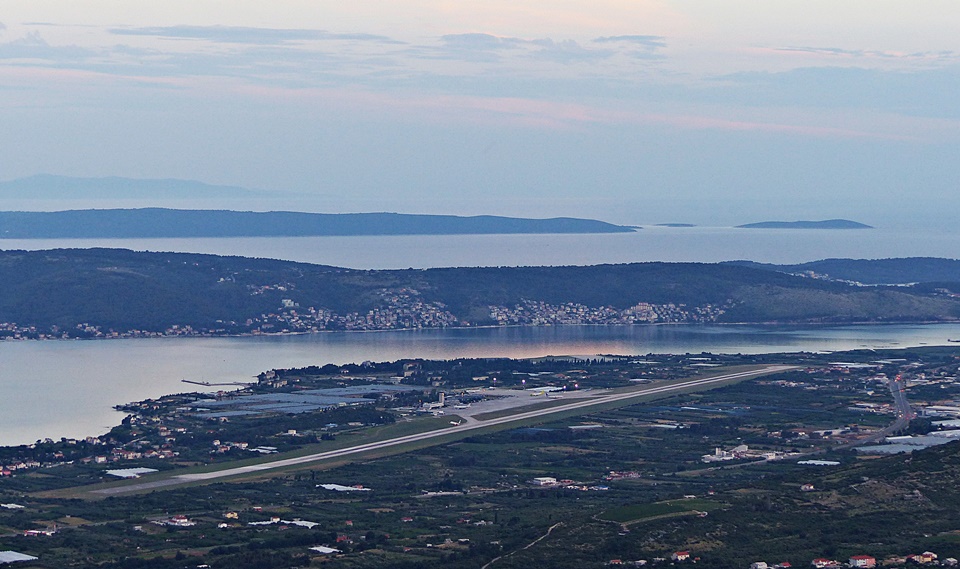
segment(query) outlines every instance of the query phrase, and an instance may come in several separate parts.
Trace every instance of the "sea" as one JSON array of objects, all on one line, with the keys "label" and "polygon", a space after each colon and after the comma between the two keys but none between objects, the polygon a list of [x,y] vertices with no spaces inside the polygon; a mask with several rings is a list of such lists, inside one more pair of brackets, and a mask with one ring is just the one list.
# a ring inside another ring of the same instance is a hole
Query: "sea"
[{"label": "sea", "polygon": [[177,251],[278,259],[360,269],[391,269],[476,266],[549,266],[660,261],[709,263],[736,260],[748,260],[767,263],[792,264],[828,258],[848,258],[869,259],[899,257],[933,257],[956,258],[960,255],[960,232],[925,227],[857,230],[750,229],[727,227],[670,227],[646,226],[632,233],[537,235],[447,235],[233,238],[137,239],[0,239],[0,249],[36,250],[66,248],[108,247],[147,251]]},{"label": "sea", "polygon": [[[0,343],[0,445],[26,444],[42,438],[81,437],[103,434],[123,418],[114,405],[172,393],[235,388],[198,386],[182,380],[228,383],[250,382],[262,371],[277,368],[410,358],[503,357],[612,354],[639,355],[662,353],[763,353],[945,345],[948,338],[960,338],[960,324],[823,327],[782,327],[693,325],[595,326],[326,333],[268,337],[23,341]],[[877,230],[837,231],[651,227],[627,234],[338,237],[281,238],[86,240],[2,240],[0,248],[37,250],[61,248],[110,247],[149,251],[175,251],[272,258],[363,269],[477,266],[575,265],[653,261],[712,262],[742,259],[773,263],[796,263],[832,257],[869,258],[924,256],[955,258],[960,250],[960,233]]]}]

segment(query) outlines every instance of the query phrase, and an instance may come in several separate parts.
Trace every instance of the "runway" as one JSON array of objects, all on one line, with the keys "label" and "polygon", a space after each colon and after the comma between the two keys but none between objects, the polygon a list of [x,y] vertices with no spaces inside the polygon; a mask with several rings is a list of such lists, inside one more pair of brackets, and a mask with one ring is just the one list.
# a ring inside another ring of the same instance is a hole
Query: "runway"
[{"label": "runway", "polygon": [[625,392],[609,394],[556,406],[512,414],[503,417],[464,423],[443,429],[399,437],[391,439],[297,457],[275,460],[257,464],[224,469],[211,472],[184,474],[165,479],[96,490],[91,492],[100,495],[116,495],[154,489],[166,488],[201,481],[209,481],[248,474],[260,473],[271,470],[349,456],[382,449],[485,428],[493,426],[539,418],[546,418],[553,415],[602,405],[652,395],[678,391],[794,369],[794,366],[773,365],[754,370],[674,382],[667,385],[645,387]]}]

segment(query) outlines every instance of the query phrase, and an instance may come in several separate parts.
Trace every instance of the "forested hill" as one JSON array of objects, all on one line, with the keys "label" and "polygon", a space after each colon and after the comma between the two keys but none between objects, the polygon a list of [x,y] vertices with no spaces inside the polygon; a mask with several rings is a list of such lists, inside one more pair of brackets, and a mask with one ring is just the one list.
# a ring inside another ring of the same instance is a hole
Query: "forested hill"
[{"label": "forested hill", "polygon": [[0,212],[0,238],[168,238],[366,235],[528,234],[575,233],[607,233],[630,232],[635,229],[588,219],[566,218],[534,219],[487,216],[420,215],[389,213],[324,214],[280,211],[266,212],[253,212],[218,210],[185,210],[158,208],[78,210],[51,212]]},{"label": "forested hill", "polygon": [[960,283],[960,260],[924,257],[877,259],[871,260],[834,258],[799,264],[788,265],[764,264],[747,261],[737,261],[730,263],[753,268],[798,274],[806,273],[836,280],[843,280],[873,285],[888,284],[932,283]]},{"label": "forested hill", "polygon": [[657,322],[848,322],[953,320],[960,316],[960,303],[948,295],[915,291],[909,288],[860,287],[729,264],[649,263],[576,267],[468,268],[417,270],[364,271],[282,261],[192,254],[151,253],[106,249],[0,252],[0,321],[5,335],[101,336],[111,334],[227,334],[351,329],[358,330],[489,325],[623,324]]}]

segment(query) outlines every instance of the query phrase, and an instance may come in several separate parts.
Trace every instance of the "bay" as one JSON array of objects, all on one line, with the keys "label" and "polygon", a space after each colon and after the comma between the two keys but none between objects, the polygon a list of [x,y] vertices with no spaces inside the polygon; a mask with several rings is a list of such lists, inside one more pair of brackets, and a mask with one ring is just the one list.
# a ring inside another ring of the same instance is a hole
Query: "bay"
[{"label": "bay", "polygon": [[[0,342],[0,444],[28,443],[42,437],[75,437],[102,434],[122,418],[112,405],[198,388],[181,382],[185,379],[219,382],[245,381],[270,368],[408,358],[501,357],[530,357],[546,355],[643,354],[654,352],[762,352],[834,350],[944,344],[947,338],[960,337],[959,325],[830,327],[826,328],[791,328],[694,326],[579,327],[448,330],[359,333],[331,333],[308,336],[241,338],[174,338],[95,341]],[[742,259],[775,263],[796,263],[832,257],[879,258],[917,256],[958,257],[960,232],[920,228],[847,231],[741,229],[726,227],[648,227],[635,233],[579,235],[493,235],[111,240],[0,240],[0,248],[36,250],[58,248],[111,247],[139,250],[190,252],[272,258],[363,269],[416,268],[459,266],[578,265],[653,261],[708,262]]]},{"label": "bay", "polygon": [[504,357],[533,357],[549,355],[643,354],[656,353],[761,353],[903,347],[925,345],[946,345],[947,338],[960,338],[960,324],[825,327],[791,327],[688,325],[655,325],[624,327],[592,327],[496,328],[410,331],[325,333],[310,335],[226,338],[169,338],[78,341],[29,341],[0,343],[0,445],[29,443],[41,438],[97,436],[122,420],[122,415],[112,409],[114,405],[178,392],[195,391],[200,387],[181,382],[182,378],[213,383],[251,381],[260,372],[276,368],[409,358]]}]

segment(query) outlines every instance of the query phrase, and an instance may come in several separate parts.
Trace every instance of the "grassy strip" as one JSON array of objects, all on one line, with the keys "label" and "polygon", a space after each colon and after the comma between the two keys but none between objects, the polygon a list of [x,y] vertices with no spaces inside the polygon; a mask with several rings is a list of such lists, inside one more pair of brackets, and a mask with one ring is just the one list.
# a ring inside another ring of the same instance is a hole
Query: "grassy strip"
[{"label": "grassy strip", "polygon": [[720,508],[722,504],[700,499],[684,499],[670,501],[623,506],[606,511],[598,515],[597,519],[626,524],[630,524],[666,516],[670,516],[694,514],[701,512],[708,512]]},{"label": "grassy strip", "polygon": [[[364,444],[389,440],[409,435],[438,430],[449,426],[450,420],[457,421],[459,417],[452,415],[443,417],[425,417],[352,432],[340,433],[335,440],[307,445],[299,449],[282,454],[262,455],[251,458],[162,471],[131,480],[120,480],[96,484],[38,492],[32,495],[42,498],[99,498],[106,497],[90,493],[97,490],[114,488],[170,479],[183,474],[203,473],[272,462],[280,459],[291,458],[352,447]],[[278,472],[284,469],[276,469],[269,472]],[[180,483],[177,487],[185,485]]]}]

